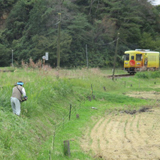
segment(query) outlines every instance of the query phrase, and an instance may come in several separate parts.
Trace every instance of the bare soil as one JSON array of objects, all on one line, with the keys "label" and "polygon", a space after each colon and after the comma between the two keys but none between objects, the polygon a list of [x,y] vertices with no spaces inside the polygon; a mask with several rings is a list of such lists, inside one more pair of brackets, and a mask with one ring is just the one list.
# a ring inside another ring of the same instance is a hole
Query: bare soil
[{"label": "bare soil", "polygon": [[[144,110],[137,112],[132,113],[122,112],[121,111],[108,114],[104,117],[103,117],[98,120],[93,120],[96,122],[92,128],[87,128],[82,140],[82,148],[87,152],[91,151],[96,159],[111,160],[160,160],[160,107],[156,106],[152,108],[143,108]],[[148,98],[148,94],[144,93],[138,93],[144,98]],[[155,98],[155,91],[150,95],[154,94],[153,98]],[[134,94],[132,95],[129,96],[134,96]],[[151,99],[151,95],[149,98]]]}]

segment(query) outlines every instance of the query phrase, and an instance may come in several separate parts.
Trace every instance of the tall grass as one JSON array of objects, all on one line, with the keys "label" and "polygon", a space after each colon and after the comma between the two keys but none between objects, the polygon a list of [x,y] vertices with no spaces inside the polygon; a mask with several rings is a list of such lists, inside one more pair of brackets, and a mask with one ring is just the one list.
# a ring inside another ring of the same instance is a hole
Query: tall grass
[{"label": "tall grass", "polygon": [[[89,160],[93,159],[93,155],[90,153],[85,153],[82,149],[80,143],[81,143],[80,139],[85,131],[86,126],[92,126],[94,122],[92,120],[105,115],[108,110],[113,110],[117,108],[123,109],[127,108],[134,108],[153,103],[143,99],[131,98],[125,95],[126,92],[146,89],[148,85],[153,86],[154,80],[148,81],[141,81],[141,89],[139,86],[139,78],[124,78],[113,81],[104,75],[111,74],[97,69],[87,69],[67,70],[63,69],[58,71],[53,69],[46,70],[40,69],[31,69],[27,67],[23,69],[16,69],[15,72],[10,72],[0,73],[0,130],[1,128],[0,137],[0,159],[9,160],[32,160],[57,159],[59,160],[68,159],[63,153],[63,140],[70,140],[71,154],[70,159],[84,159]],[[22,109],[21,116],[18,117],[12,113],[10,102],[11,93],[14,85],[19,80],[23,81],[27,93],[28,99],[27,101],[22,103]],[[69,110],[72,106],[70,121],[69,118]],[[78,113],[80,118],[75,117]],[[156,83],[160,83],[158,79]]]},{"label": "tall grass", "polygon": [[145,79],[152,78],[160,78],[160,71],[154,71],[150,72],[138,72],[136,75],[136,77]]}]

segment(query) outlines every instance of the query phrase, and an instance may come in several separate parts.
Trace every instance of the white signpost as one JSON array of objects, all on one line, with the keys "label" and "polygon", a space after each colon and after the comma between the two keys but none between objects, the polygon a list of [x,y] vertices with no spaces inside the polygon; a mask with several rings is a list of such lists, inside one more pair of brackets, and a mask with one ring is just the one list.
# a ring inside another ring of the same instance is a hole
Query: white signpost
[{"label": "white signpost", "polygon": [[47,60],[49,60],[49,56],[48,52],[45,52],[45,56],[42,56],[42,59]]},{"label": "white signpost", "polygon": [[46,59],[44,60],[49,60],[49,56],[48,52],[45,52],[45,55]]},{"label": "white signpost", "polygon": [[45,61],[48,60],[49,60],[49,56],[48,52],[45,52],[45,56],[42,56],[43,61],[43,65],[45,65]]}]

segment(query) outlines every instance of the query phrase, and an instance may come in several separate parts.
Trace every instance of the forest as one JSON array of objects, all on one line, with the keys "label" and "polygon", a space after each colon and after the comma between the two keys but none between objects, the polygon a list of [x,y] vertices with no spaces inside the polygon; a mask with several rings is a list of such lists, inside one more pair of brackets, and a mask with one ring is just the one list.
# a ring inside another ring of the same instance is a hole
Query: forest
[{"label": "forest", "polygon": [[[122,58],[124,51],[133,49],[142,48],[158,51],[160,51],[160,6],[154,6],[147,0],[70,0],[0,0],[0,67],[10,66],[13,58],[14,62],[18,67],[23,62],[28,63],[31,58],[35,63],[42,60],[42,55],[43,57],[47,51],[49,54],[49,59],[46,63],[52,67],[57,67],[58,63],[60,67],[65,67],[69,68],[76,67],[86,67],[86,58],[88,58],[88,66],[91,67],[101,67],[100,68],[112,66],[115,53],[116,44],[118,40],[117,55],[117,66],[122,66],[123,62]],[[59,56],[59,62],[57,59]]]}]

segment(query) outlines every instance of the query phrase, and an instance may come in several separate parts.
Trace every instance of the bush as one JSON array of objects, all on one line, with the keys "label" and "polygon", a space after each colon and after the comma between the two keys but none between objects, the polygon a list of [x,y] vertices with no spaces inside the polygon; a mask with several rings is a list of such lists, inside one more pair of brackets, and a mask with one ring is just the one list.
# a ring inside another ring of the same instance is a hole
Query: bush
[{"label": "bush", "polygon": [[135,76],[138,78],[148,79],[149,77],[148,72],[138,72],[138,74],[137,72]]},{"label": "bush", "polygon": [[148,79],[151,78],[160,78],[160,71],[147,71],[143,72],[139,72],[135,74],[137,75],[134,75],[138,78]]}]

